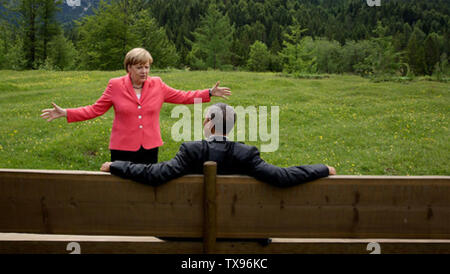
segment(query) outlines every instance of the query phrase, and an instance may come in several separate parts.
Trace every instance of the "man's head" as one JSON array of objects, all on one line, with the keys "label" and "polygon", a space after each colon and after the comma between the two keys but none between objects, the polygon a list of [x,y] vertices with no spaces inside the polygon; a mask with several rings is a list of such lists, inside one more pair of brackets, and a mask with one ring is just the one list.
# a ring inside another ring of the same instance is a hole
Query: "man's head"
[{"label": "man's head", "polygon": [[212,135],[226,135],[233,129],[236,119],[236,113],[232,107],[224,103],[218,103],[209,107],[207,111],[205,119],[203,124],[204,126],[204,133],[206,138],[208,138]]}]

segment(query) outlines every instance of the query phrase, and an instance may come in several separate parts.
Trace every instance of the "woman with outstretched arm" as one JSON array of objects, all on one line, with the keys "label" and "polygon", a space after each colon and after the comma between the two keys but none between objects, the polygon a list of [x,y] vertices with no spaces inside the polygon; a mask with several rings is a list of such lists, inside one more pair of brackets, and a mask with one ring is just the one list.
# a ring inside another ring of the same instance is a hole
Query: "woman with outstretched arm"
[{"label": "woman with outstretched arm", "polygon": [[50,121],[58,118],[65,117],[69,123],[92,119],[104,114],[113,106],[115,113],[111,134],[109,148],[111,152],[111,161],[119,160],[145,164],[156,163],[158,159],[158,148],[163,145],[160,131],[159,118],[160,111],[163,103],[188,104],[193,104],[195,98],[200,98],[202,102],[209,102],[212,95],[224,98],[231,95],[230,89],[226,87],[219,87],[219,82],[212,88],[187,92],[168,87],[159,77],[148,77],[150,66],[154,60],[147,50],[140,48],[135,48],[128,52],[123,63],[128,75],[111,79],[101,97],[92,105],[81,107],[64,109],[52,102],[53,108],[42,110],[41,117]]}]

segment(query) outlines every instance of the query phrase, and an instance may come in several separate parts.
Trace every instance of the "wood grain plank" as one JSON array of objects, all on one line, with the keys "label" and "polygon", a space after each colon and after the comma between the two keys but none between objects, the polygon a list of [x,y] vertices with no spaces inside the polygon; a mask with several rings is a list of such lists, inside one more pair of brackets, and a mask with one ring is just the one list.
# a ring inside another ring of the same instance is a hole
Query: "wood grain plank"
[{"label": "wood grain plank", "polygon": [[[450,176],[334,176],[290,188],[280,189],[245,176],[217,176],[217,238],[263,238],[267,237],[314,238],[405,238],[450,239]],[[170,237],[202,237],[203,213],[203,176],[191,174],[158,187],[152,187],[98,172],[45,171],[29,170],[0,170],[0,231],[58,234],[113,235],[148,235]]]}]

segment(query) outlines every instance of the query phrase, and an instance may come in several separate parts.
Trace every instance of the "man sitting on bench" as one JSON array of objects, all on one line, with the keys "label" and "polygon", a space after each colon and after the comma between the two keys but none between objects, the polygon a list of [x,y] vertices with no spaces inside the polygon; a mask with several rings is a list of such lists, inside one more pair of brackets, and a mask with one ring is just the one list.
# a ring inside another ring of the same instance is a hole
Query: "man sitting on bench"
[{"label": "man sitting on bench", "polygon": [[238,174],[251,176],[259,180],[278,187],[288,187],[314,180],[323,177],[336,174],[335,168],[321,164],[297,166],[282,168],[267,163],[260,158],[260,154],[257,148],[237,142],[229,141],[226,136],[234,126],[236,118],[236,113],[232,107],[223,103],[217,103],[209,108],[203,124],[207,140],[187,142],[183,143],[175,157],[171,160],[154,164],[136,164],[126,161],[107,162],[102,165],[101,170],[118,176],[154,186],[160,185],[176,178],[189,174],[203,174],[203,163],[207,161],[213,161],[217,163],[217,173],[223,175]]}]

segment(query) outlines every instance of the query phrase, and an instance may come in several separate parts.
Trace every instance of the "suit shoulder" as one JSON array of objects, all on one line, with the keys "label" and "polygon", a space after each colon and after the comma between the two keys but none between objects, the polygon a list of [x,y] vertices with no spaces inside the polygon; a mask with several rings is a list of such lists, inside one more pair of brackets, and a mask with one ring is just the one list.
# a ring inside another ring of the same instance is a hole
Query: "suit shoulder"
[{"label": "suit shoulder", "polygon": [[148,81],[151,83],[149,84],[160,83],[162,82],[162,79],[160,77],[156,76],[151,76],[153,77],[148,77],[147,80]]},{"label": "suit shoulder", "polygon": [[259,150],[254,146],[247,145],[243,143],[239,142],[234,142],[235,149],[237,149],[243,151],[254,151],[257,150],[255,151]]},{"label": "suit shoulder", "polygon": [[248,145],[241,143],[235,142],[234,145],[234,150],[233,155],[238,159],[236,160],[244,161],[248,161],[252,160],[255,156],[259,155],[259,151],[258,151],[257,147]]},{"label": "suit shoulder", "polygon": [[121,89],[125,88],[125,77],[127,76],[123,76],[121,77],[111,78],[108,83],[108,88],[109,88],[114,91],[114,90]]},{"label": "suit shoulder", "polygon": [[202,147],[202,141],[188,141],[190,142],[185,142],[181,144],[181,147],[184,147],[186,149],[190,149],[188,150],[195,149],[201,149]]},{"label": "suit shoulder", "polygon": [[200,141],[189,141],[191,142],[186,142],[182,143],[180,147],[179,152],[192,159],[201,159],[203,154],[203,149],[202,142]]},{"label": "suit shoulder", "polygon": [[124,81],[126,76],[123,76],[119,77],[111,78],[109,81],[110,84],[114,84],[121,83]]}]

